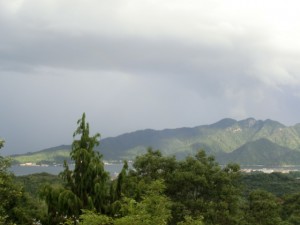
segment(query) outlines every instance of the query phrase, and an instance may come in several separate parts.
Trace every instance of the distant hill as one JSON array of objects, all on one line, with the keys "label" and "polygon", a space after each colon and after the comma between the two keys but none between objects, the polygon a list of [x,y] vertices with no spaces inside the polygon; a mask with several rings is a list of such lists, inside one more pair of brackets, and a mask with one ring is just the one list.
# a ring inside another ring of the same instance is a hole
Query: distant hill
[{"label": "distant hill", "polygon": [[234,162],[244,166],[251,165],[264,165],[268,166],[289,165],[294,165],[299,164],[300,160],[300,152],[298,151],[292,150],[286,147],[283,147],[264,138],[254,141],[248,142],[234,151],[230,153],[222,153],[217,156],[217,160],[222,164],[226,164],[230,162]]},{"label": "distant hill", "polygon": [[62,164],[65,160],[70,161],[70,152],[71,146],[69,145],[62,145],[56,147],[50,148],[35,152],[30,152],[25,154],[15,155],[13,155],[9,156],[13,159],[13,163],[21,164],[30,162],[40,164]]},{"label": "distant hill", "polygon": [[[300,152],[300,124],[289,127],[272,120],[257,120],[250,118],[244,120],[238,121],[231,119],[224,119],[216,123],[209,125],[204,125],[191,128],[183,128],[159,130],[146,129],[120,135],[116,137],[106,138],[100,141],[100,145],[96,150],[100,151],[106,160],[112,160],[133,159],[137,155],[145,153],[147,148],[151,146],[154,149],[160,149],[165,155],[176,155],[179,159],[189,155],[193,155],[198,149],[204,149],[209,154],[216,155],[219,162],[227,162],[235,160],[247,164],[266,164],[266,161],[272,159],[272,163],[287,164],[300,164],[299,156],[296,153]],[[45,156],[44,160],[48,161],[55,160],[56,155],[61,160],[70,149],[70,146],[60,146],[53,148],[44,150],[34,153],[26,154],[27,157],[31,156],[31,161],[35,158],[34,154],[38,154],[40,160],[42,158],[41,154]],[[13,156],[16,161],[21,162],[20,158],[24,163],[25,155]]]}]

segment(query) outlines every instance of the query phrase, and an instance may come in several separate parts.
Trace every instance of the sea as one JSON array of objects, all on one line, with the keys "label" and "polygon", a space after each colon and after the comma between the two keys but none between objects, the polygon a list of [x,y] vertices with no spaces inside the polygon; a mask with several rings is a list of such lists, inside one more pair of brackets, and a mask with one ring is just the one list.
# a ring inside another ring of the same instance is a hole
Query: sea
[{"label": "sea", "polygon": [[[28,166],[12,165],[9,170],[16,176],[21,176],[33,174],[37,173],[41,173],[45,172],[50,174],[57,175],[64,170],[64,167],[62,165],[50,166],[52,165],[38,166]],[[112,177],[117,176],[122,169],[123,168],[123,164],[122,163],[118,163],[118,164],[113,163],[111,164],[105,164],[104,167],[107,172],[109,172]],[[70,169],[74,169],[74,165],[70,164],[69,167]]]},{"label": "sea", "polygon": [[[37,173],[41,173],[45,172],[50,174],[57,175],[65,169],[62,165],[58,165],[54,166],[53,165],[35,166],[28,166],[12,165],[9,170],[17,176],[21,176],[33,174]],[[300,165],[280,166],[269,166],[259,165],[256,165],[252,166],[241,166],[241,171],[247,173],[257,171],[257,172],[270,173],[277,172],[284,173],[288,173],[294,171],[300,171]],[[110,173],[111,177],[116,177],[122,169],[123,167],[123,163],[106,163],[104,166],[105,170]],[[74,164],[69,165],[70,170],[74,169]],[[129,163],[129,167],[131,167],[133,163]]]}]

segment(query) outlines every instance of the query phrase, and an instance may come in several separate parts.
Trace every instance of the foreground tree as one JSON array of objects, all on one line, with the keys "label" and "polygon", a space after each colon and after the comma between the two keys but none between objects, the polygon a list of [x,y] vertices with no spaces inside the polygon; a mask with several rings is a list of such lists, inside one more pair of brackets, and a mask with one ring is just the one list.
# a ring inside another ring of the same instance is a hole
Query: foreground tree
[{"label": "foreground tree", "polygon": [[[9,187],[11,183],[11,179],[7,172],[7,168],[9,167],[9,160],[6,159],[2,156],[0,156],[0,203],[0,225],[7,223],[9,223],[8,220],[8,216],[6,210],[7,206],[9,203],[7,197],[8,197]],[[0,140],[0,148],[2,148],[4,144],[4,140]]]},{"label": "foreground tree", "polygon": [[282,217],[283,219],[291,224],[296,225],[300,225],[300,193],[296,193],[292,194],[285,196],[283,200],[284,200],[282,207]]},{"label": "foreground tree", "polygon": [[85,120],[85,112],[81,119],[77,121],[78,127],[74,133],[73,138],[80,134],[80,139],[74,140],[72,146],[72,150],[70,154],[71,158],[75,162],[75,166],[74,171],[70,170],[66,162],[64,163],[65,170],[62,174],[63,178],[66,182],[67,189],[71,191],[79,200],[78,204],[84,209],[93,209],[104,214],[107,210],[107,206],[108,194],[107,184],[109,179],[109,175],[104,169],[104,164],[102,160],[102,155],[98,152],[94,151],[94,147],[99,146],[99,141],[100,133],[90,137],[89,130],[89,124]]},{"label": "foreground tree", "polygon": [[170,207],[171,203],[168,197],[166,197],[163,193],[165,186],[162,180],[157,180],[147,184],[144,188],[144,193],[141,197],[141,201],[137,201],[133,198],[123,197],[118,202],[120,209],[118,213],[113,217],[109,217],[105,215],[98,214],[94,212],[85,210],[83,214],[80,217],[81,220],[80,225],[88,225],[92,224],[99,225],[166,225],[171,218],[171,214]]},{"label": "foreground tree", "polygon": [[[230,164],[223,168],[220,167],[211,156],[207,156],[204,151],[200,151],[193,157],[191,156],[181,161],[176,161],[174,157],[164,157],[160,152],[149,149],[145,155],[137,157],[133,165],[135,170],[130,173],[129,181],[135,177],[139,180],[143,180],[146,183],[160,179],[165,181],[166,188],[165,193],[172,201],[172,219],[171,223],[174,224],[184,220],[189,221],[193,220],[197,221],[201,215],[205,224],[221,224],[226,225],[241,224],[242,216],[239,204],[240,200],[240,187],[238,182],[240,175],[239,166],[235,164]],[[136,186],[135,193],[141,193],[142,189]]]},{"label": "foreground tree", "polygon": [[156,180],[144,186],[144,193],[141,197],[141,201],[137,201],[131,198],[124,197],[121,201],[121,210],[120,208],[121,217],[116,219],[114,224],[119,225],[163,225],[167,224],[171,217],[171,211],[170,209],[171,203],[168,197],[163,194],[165,187],[164,183],[160,180]]},{"label": "foreground tree", "polygon": [[[14,176],[11,172],[7,171],[10,166],[10,159],[2,156],[0,156],[0,225],[21,224],[27,225],[32,224],[36,221],[41,220],[43,215],[43,209],[39,207],[37,202],[36,202],[25,193],[22,186],[15,182]],[[2,140],[1,145],[2,148],[4,143]]]},{"label": "foreground tree", "polygon": [[59,188],[54,188],[50,186],[44,188],[44,197],[48,205],[48,212],[49,218],[55,216],[59,222],[63,218],[72,218],[75,224],[79,217],[82,211],[82,209],[93,210],[100,213],[107,213],[110,205],[109,198],[108,188],[109,174],[104,169],[104,164],[102,160],[102,155],[101,155],[93,150],[99,143],[100,133],[90,137],[89,126],[86,122],[85,112],[77,122],[78,126],[72,137],[76,138],[79,134],[80,138],[73,141],[72,148],[70,155],[72,160],[75,162],[75,166],[74,171],[70,169],[66,161],[64,163],[64,170],[61,174],[61,176],[65,182],[65,186],[63,189]]},{"label": "foreground tree", "polygon": [[215,161],[213,157],[206,155],[204,151],[200,151],[193,157],[187,157],[185,161],[180,162],[172,177],[167,183],[168,186],[167,193],[175,203],[174,205],[173,214],[175,220],[181,220],[185,215],[189,215],[196,217],[200,215],[204,217],[205,224],[220,224],[227,225],[240,224],[241,217],[239,209],[240,188],[238,183],[239,173],[239,165],[229,165],[222,169]]},{"label": "foreground tree", "polygon": [[4,140],[0,140],[0,150],[4,145]]},{"label": "foreground tree", "polygon": [[262,225],[278,225],[282,224],[282,221],[280,217],[280,211],[279,203],[275,196],[268,192],[263,190],[255,190],[250,193],[249,198],[249,209],[247,213],[246,214],[246,219],[249,225],[255,224]]}]

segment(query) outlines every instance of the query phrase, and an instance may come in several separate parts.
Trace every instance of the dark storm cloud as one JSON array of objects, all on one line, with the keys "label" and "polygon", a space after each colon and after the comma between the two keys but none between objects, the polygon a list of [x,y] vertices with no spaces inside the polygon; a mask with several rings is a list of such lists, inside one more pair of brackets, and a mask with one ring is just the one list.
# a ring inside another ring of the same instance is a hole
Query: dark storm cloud
[{"label": "dark storm cloud", "polygon": [[[77,119],[85,110],[95,132],[100,132],[105,136],[111,136],[138,129],[150,128],[159,129],[170,127],[195,126],[214,122],[225,117],[240,119],[247,117],[255,117],[259,119],[271,118],[290,124],[298,122],[298,110],[300,79],[300,69],[298,62],[300,51],[297,38],[300,28],[296,3],[290,2],[292,6],[275,0],[263,5],[257,1],[200,1],[192,0],[184,2],[175,0],[158,1],[154,0],[91,1],[47,0],[43,1],[31,0],[0,1],[0,95],[6,97],[2,98],[0,135],[7,139],[5,151],[19,152],[30,151],[61,144],[68,144]],[[282,11],[287,12],[286,16],[276,17]]]},{"label": "dark storm cloud", "polygon": [[1,54],[3,70],[11,68],[17,70],[23,67],[25,72],[42,67],[57,68],[86,71],[112,71],[130,73],[136,76],[164,76],[172,82],[177,81],[184,85],[192,87],[199,90],[204,95],[216,95],[221,94],[223,88],[230,87],[231,84],[246,83],[250,85],[257,79],[246,73],[252,69],[255,53],[242,46],[247,40],[236,40],[236,43],[229,46],[206,46],[205,43],[196,43],[192,44],[186,43],[182,40],[152,40],[130,37],[118,37],[86,36],[75,37],[59,34],[46,34],[41,38],[35,38],[38,40],[28,42],[19,40],[18,44],[12,45],[8,53]]}]

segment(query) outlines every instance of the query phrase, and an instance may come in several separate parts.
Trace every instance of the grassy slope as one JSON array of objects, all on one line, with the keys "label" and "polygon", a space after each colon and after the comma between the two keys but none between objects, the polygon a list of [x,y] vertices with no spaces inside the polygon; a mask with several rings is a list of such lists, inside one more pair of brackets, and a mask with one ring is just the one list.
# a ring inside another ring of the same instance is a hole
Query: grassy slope
[{"label": "grassy slope", "polygon": [[40,163],[51,162],[64,163],[62,162],[66,159],[69,159],[70,150],[68,149],[56,149],[58,150],[48,151],[41,151],[36,153],[32,153],[24,155],[20,155],[12,156],[13,161],[17,163],[26,163],[30,162],[35,163]]},{"label": "grassy slope", "polygon": [[289,149],[290,148],[283,147],[272,142],[267,139],[262,138],[258,140],[247,143],[239,148],[233,152],[225,154],[218,155],[217,158],[220,163],[225,164],[230,162],[234,162],[243,165],[256,165],[254,164],[263,165],[292,165],[299,164],[300,160],[300,152]]}]

